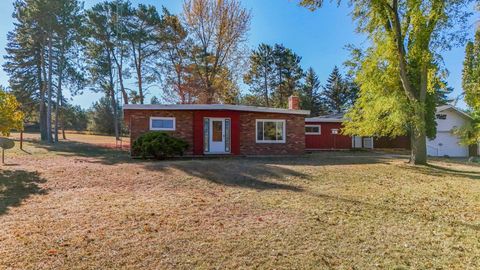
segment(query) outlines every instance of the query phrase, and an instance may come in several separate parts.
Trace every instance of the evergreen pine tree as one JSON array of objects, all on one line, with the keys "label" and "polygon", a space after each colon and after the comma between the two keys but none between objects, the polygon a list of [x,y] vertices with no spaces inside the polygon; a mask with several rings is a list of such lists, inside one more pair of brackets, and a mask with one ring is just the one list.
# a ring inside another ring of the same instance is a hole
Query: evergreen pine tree
[{"label": "evergreen pine tree", "polygon": [[269,107],[271,104],[271,96],[272,88],[274,85],[274,65],[273,50],[272,46],[263,43],[258,46],[257,50],[253,50],[249,58],[250,70],[244,75],[244,81],[250,88],[250,92],[257,96],[257,100],[260,104],[256,105],[261,105]]},{"label": "evergreen pine tree", "polygon": [[273,107],[286,108],[288,103],[288,97],[299,92],[301,85],[301,80],[303,79],[304,75],[303,71],[300,65],[301,57],[294,53],[291,49],[287,48],[280,44],[275,44],[273,49],[275,79],[274,80],[274,90],[272,94],[273,103]]},{"label": "evergreen pine tree", "polygon": [[300,96],[301,104],[301,108],[305,110],[310,110],[312,116],[316,116],[321,115],[326,113],[326,109],[321,100],[319,89],[320,89],[320,83],[317,75],[311,66],[307,71],[305,77],[305,81],[301,89]]},{"label": "evergreen pine tree", "polygon": [[330,113],[339,113],[343,112],[346,106],[347,98],[347,88],[340,72],[337,66],[335,66],[331,73],[323,90],[322,95],[322,100],[325,105],[327,109]]},{"label": "evergreen pine tree", "polygon": [[[78,48],[72,50],[73,46],[78,45],[81,30],[79,30],[81,23],[81,6],[77,0],[17,0],[14,4],[14,13],[15,25],[14,30],[8,33],[7,55],[5,56],[6,62],[3,67],[9,77],[9,82],[13,93],[24,106],[27,116],[38,115],[42,141],[52,141],[53,108],[55,108],[55,128],[58,129],[58,110],[62,96],[62,83],[68,82],[74,84],[81,80],[76,66],[72,64],[78,57]],[[38,113],[34,113],[34,108],[38,108]]]}]

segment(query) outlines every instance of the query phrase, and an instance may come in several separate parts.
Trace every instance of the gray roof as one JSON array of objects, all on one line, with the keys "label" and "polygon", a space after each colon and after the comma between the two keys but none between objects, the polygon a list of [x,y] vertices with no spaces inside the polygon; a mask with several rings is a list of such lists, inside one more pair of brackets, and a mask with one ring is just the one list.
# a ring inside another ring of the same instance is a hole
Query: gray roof
[{"label": "gray roof", "polygon": [[[336,114],[331,114],[308,118],[305,119],[306,122],[331,122],[340,123],[344,121],[345,121],[343,113],[340,113]],[[454,110],[455,111],[461,115],[470,119],[472,119],[472,117],[468,114],[462,110],[452,105],[443,105],[437,107],[436,110],[437,113],[450,109]]]},{"label": "gray roof", "polygon": [[464,111],[452,105],[441,105],[443,106],[439,106],[436,108],[436,112],[438,113],[446,110],[451,109],[455,111],[460,114],[460,115],[465,117],[469,119],[473,119],[471,115],[470,115]]},{"label": "gray roof", "polygon": [[333,114],[323,115],[315,117],[307,118],[304,120],[307,122],[329,122],[340,123],[344,121],[344,114],[342,113],[336,113],[338,114]]},{"label": "gray roof", "polygon": [[305,110],[294,110],[277,108],[261,107],[240,105],[218,104],[126,104],[123,106],[123,110],[226,110],[237,111],[258,112],[275,113],[286,114],[309,115],[311,111]]}]

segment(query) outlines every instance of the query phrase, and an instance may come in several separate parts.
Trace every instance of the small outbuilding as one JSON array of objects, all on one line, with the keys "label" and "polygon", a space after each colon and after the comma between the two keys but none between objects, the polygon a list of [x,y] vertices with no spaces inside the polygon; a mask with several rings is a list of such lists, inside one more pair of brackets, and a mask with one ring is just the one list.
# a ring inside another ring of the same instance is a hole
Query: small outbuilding
[{"label": "small outbuilding", "polygon": [[429,156],[438,156],[461,157],[475,156],[479,154],[478,149],[478,145],[465,146],[460,143],[461,139],[453,133],[454,129],[465,125],[472,121],[472,117],[463,111],[451,105],[438,106],[436,112],[437,133],[435,139],[427,141],[427,152]]},{"label": "small outbuilding", "polygon": [[305,116],[309,115],[309,111],[299,110],[299,98],[292,95],[289,99],[289,109],[284,109],[237,105],[215,104],[186,104],[164,105],[140,105],[134,104],[124,105],[124,119],[130,130],[130,137],[131,145],[141,135],[150,131],[158,131],[167,132],[176,137],[183,139],[190,145],[185,154],[197,156],[208,155],[294,155],[303,154],[305,150]]}]

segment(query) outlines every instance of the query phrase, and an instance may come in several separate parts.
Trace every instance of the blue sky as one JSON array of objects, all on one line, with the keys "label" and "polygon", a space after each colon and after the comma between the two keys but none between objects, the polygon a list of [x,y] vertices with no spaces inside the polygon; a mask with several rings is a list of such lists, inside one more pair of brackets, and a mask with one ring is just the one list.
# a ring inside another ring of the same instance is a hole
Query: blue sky
[{"label": "blue sky", "polygon": [[[252,12],[252,19],[248,45],[252,49],[262,42],[270,44],[282,43],[302,57],[301,63],[304,68],[313,67],[323,84],[335,65],[341,66],[344,61],[348,59],[348,53],[344,47],[348,44],[362,45],[367,40],[355,32],[355,26],[350,16],[348,7],[344,6],[338,7],[332,4],[328,4],[323,8],[313,12],[297,5],[298,1],[294,0],[242,0],[243,5]],[[455,97],[461,93],[461,73],[464,54],[464,48],[454,48],[453,50],[443,53],[445,64],[450,73],[448,82],[455,90],[451,96]],[[13,9],[13,0],[1,0],[0,5],[1,16],[0,20],[0,54],[5,55],[6,34],[13,29],[13,20],[11,16]],[[166,7],[173,13],[179,14],[182,9],[182,0],[131,0],[133,6],[142,3],[155,5],[159,10],[162,5]],[[102,94],[96,94],[87,90],[82,94],[71,98],[73,103],[88,107]],[[0,85],[8,85],[8,76],[0,69]],[[95,0],[85,0],[85,7],[87,8],[101,1]],[[472,17],[472,26],[469,34],[473,37],[474,29]],[[158,90],[152,89],[152,94],[159,95]],[[4,63],[3,56],[0,60],[0,64]],[[463,102],[459,106],[464,107]]]}]

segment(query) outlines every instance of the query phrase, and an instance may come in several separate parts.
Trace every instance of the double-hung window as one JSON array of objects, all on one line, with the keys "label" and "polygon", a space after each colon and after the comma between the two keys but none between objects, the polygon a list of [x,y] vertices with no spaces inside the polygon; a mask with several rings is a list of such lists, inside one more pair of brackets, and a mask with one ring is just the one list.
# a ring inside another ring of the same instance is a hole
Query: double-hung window
[{"label": "double-hung window", "polygon": [[150,117],[150,130],[157,131],[175,131],[176,124],[175,122],[175,118],[173,117]]},{"label": "double-hung window", "polygon": [[320,135],[321,133],[321,126],[319,125],[305,125],[305,134],[310,135]]},{"label": "double-hung window", "polygon": [[286,143],[286,120],[268,119],[256,119],[256,143]]}]

